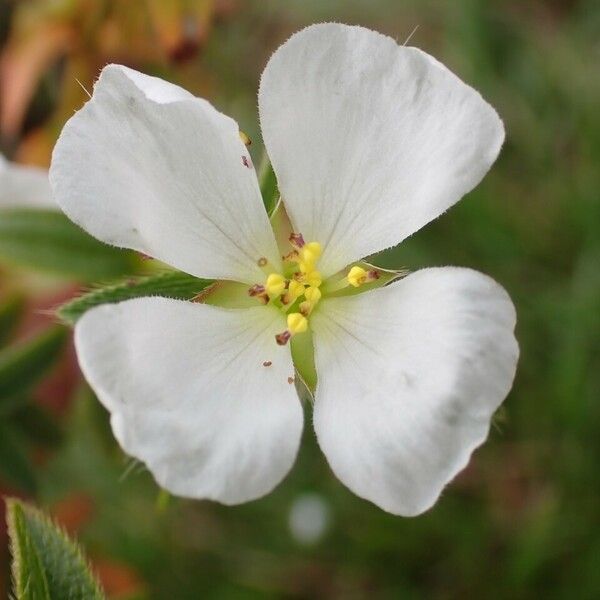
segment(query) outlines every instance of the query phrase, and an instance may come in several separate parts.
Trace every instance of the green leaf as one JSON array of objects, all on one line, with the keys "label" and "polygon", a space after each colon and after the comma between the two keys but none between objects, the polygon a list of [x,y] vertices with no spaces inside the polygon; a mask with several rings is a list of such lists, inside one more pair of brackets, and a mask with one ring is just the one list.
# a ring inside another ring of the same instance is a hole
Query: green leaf
[{"label": "green leaf", "polygon": [[13,346],[0,350],[0,399],[22,394],[26,390],[31,388],[43,376],[56,360],[60,354],[65,344],[69,334],[68,330],[61,326],[54,326],[34,338]]},{"label": "green leaf", "polygon": [[268,214],[271,215],[277,205],[279,198],[279,193],[277,181],[274,171],[268,157],[265,151],[261,162],[258,174],[260,188],[264,204]]},{"label": "green leaf", "polygon": [[193,298],[214,282],[211,280],[204,280],[180,272],[170,271],[161,274],[138,278],[131,278],[107,287],[100,287],[62,305],[57,311],[57,315],[63,322],[72,325],[88,310],[101,304],[114,303],[129,299],[147,296],[163,296],[172,298],[189,300]]},{"label": "green leaf", "polygon": [[37,489],[37,482],[34,468],[29,458],[25,444],[23,439],[14,433],[7,424],[0,422],[0,477],[3,481],[12,485],[22,491],[34,495]]},{"label": "green leaf", "polygon": [[15,499],[7,499],[7,520],[13,560],[12,567],[14,588],[13,592],[17,600],[103,600],[104,596],[77,544],[68,538],[64,532],[46,516],[36,509]]},{"label": "green leaf", "polygon": [[16,427],[34,444],[47,447],[55,447],[62,441],[63,433],[57,422],[48,411],[39,406],[30,399],[28,402],[14,411],[10,418],[10,422]]},{"label": "green leaf", "polygon": [[2,209],[0,216],[0,261],[31,267],[39,270],[77,278],[86,281],[94,281],[113,278],[138,271],[141,260],[134,252],[122,250],[102,243],[86,233],[59,211],[32,209]]},{"label": "green leaf", "polygon": [[19,294],[15,294],[11,296],[0,305],[0,347],[9,339],[20,320],[24,309],[24,298]]}]

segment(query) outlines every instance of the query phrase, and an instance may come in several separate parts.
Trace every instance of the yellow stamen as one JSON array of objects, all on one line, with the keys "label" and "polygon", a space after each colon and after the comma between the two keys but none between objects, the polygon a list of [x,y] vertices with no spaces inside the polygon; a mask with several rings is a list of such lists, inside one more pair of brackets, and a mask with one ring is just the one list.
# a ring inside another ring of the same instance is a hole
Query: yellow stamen
[{"label": "yellow stamen", "polygon": [[321,255],[322,253],[322,248],[320,243],[316,242],[311,242],[306,244],[301,248],[299,253],[301,261],[307,265],[314,265]]},{"label": "yellow stamen", "polygon": [[314,265],[309,264],[302,261],[298,262],[298,259],[296,259],[300,273],[305,274],[313,270],[314,270]]},{"label": "yellow stamen", "polygon": [[305,290],[304,294],[306,299],[299,306],[299,310],[303,315],[308,316],[312,311],[321,298],[322,295],[320,289],[317,287],[310,287]]},{"label": "yellow stamen", "polygon": [[366,283],[374,281],[380,279],[380,274],[378,270],[374,269],[368,270],[368,271],[358,266],[353,266],[350,270],[346,278],[347,283],[354,287],[358,287]]},{"label": "yellow stamen", "polygon": [[322,253],[322,245],[317,242],[305,242],[302,234],[293,232],[288,237],[293,250],[282,257],[285,262],[294,263],[284,267],[284,275],[277,273],[270,273],[264,285],[256,288],[263,287],[266,299],[285,312],[290,311],[287,317],[287,329],[274,337],[278,345],[286,345],[293,335],[307,331],[308,327],[308,317],[322,297],[322,293],[319,287],[322,283],[322,274],[315,268]]},{"label": "yellow stamen", "polygon": [[271,273],[267,278],[265,286],[265,290],[267,294],[270,298],[277,298],[284,292],[286,280],[281,274],[275,273]]},{"label": "yellow stamen", "polygon": [[288,314],[287,319],[287,329],[283,332],[275,336],[276,343],[282,346],[287,344],[291,337],[297,334],[307,331],[308,327],[308,321],[306,317],[298,312]]},{"label": "yellow stamen", "polygon": [[304,294],[305,288],[303,284],[295,280],[291,280],[289,284],[288,288],[282,299],[285,304],[289,304],[293,302],[302,295]]},{"label": "yellow stamen", "polygon": [[300,313],[292,313],[287,316],[287,325],[289,333],[292,335],[305,332],[308,327],[308,321],[305,316]]},{"label": "yellow stamen", "polygon": [[310,286],[318,288],[322,282],[322,277],[320,272],[316,270],[312,270],[312,271],[305,273],[303,277],[303,281]]},{"label": "yellow stamen", "polygon": [[304,291],[305,299],[313,305],[316,305],[321,298],[322,294],[318,287],[309,287]]},{"label": "yellow stamen", "polygon": [[367,279],[367,271],[359,266],[353,266],[350,270],[347,276],[348,283],[354,287],[358,287],[364,283]]}]

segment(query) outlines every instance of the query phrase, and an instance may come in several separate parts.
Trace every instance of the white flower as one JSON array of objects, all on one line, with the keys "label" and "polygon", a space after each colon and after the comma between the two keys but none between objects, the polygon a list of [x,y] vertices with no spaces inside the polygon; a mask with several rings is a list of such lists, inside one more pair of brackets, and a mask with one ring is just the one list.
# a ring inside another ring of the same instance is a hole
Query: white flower
[{"label": "white flower", "polygon": [[320,23],[297,33],[273,54],[263,74],[258,98],[263,136],[294,231],[288,250],[279,247],[263,207],[255,172],[235,122],[181,88],[115,64],[104,68],[91,99],[65,126],[52,157],[51,181],[56,198],[69,217],[102,241],[146,253],[195,276],[242,282],[247,308],[233,308],[150,297],[94,308],[77,323],[75,334],[78,357],[85,376],[110,413],[114,434],[126,452],[144,462],[161,485],[175,494],[235,504],[260,497],[275,487],[293,465],[301,436],[303,413],[293,383],[294,369],[288,338],[298,347],[313,339],[318,380],[314,402],[314,425],[319,443],[336,475],[354,492],[392,513],[415,516],[433,505],[444,486],[468,463],[471,452],[487,438],[491,417],[511,388],[519,349],[513,335],[516,311],[504,290],[491,279],[472,270],[448,267],[421,270],[384,287],[360,258],[397,244],[443,212],[478,184],[498,155],[505,131],[494,109],[440,63],[418,49],[398,46],[392,39],[360,27]]},{"label": "white flower", "polygon": [[56,209],[56,204],[52,198],[47,171],[38,167],[26,166],[9,162],[0,154],[0,209],[11,208],[33,208]]}]

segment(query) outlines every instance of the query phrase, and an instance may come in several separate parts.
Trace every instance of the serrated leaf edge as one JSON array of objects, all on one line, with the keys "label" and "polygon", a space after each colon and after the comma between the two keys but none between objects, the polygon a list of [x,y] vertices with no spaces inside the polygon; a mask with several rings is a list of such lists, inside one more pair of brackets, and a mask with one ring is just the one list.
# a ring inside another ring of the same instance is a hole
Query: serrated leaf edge
[{"label": "serrated leaf edge", "polygon": [[[85,568],[96,598],[91,600],[105,600],[105,595],[79,543],[68,535],[63,527],[44,513],[31,505],[16,498],[5,498],[6,508],[6,517],[10,541],[10,548],[13,559],[12,567],[13,579],[21,575],[21,566],[22,558],[18,548],[15,547],[15,536],[18,535],[15,520],[15,516],[19,510],[23,516],[29,516],[40,521],[43,525],[53,530],[67,546],[71,547],[77,557]],[[47,581],[42,568],[42,574],[47,587]],[[17,595],[16,600],[20,600],[21,596]],[[52,600],[49,595],[48,590],[48,599]]]},{"label": "serrated leaf edge", "polygon": [[[81,293],[62,304],[55,307],[54,312],[59,321],[63,324],[72,327],[84,312],[98,305],[120,302],[135,298],[156,296],[161,297],[181,298],[175,294],[170,296],[164,291],[149,292],[138,296],[132,295],[131,298],[113,299],[106,299],[106,301],[96,301],[99,297],[138,286],[143,286],[155,280],[159,283],[166,280],[170,277],[188,277],[198,281],[198,291],[189,294],[189,301],[215,281],[202,279],[177,271],[164,271],[155,274],[127,277],[116,282],[112,282],[105,285],[101,283],[82,289]],[[70,313],[80,305],[85,305],[87,301],[90,304],[88,308],[84,308],[74,319]]]},{"label": "serrated leaf edge", "polygon": [[[27,592],[27,585],[22,587],[23,578],[22,569],[23,557],[21,552],[23,543],[20,539],[19,529],[16,521],[24,516],[23,504],[18,500],[14,498],[5,498],[6,510],[6,519],[9,536],[9,546],[12,559],[11,571],[14,595],[15,600],[22,600]],[[51,600],[46,577],[40,563],[36,548],[34,548],[36,562],[39,569],[44,584],[45,594],[48,600]],[[25,535],[27,535],[24,529]]]}]

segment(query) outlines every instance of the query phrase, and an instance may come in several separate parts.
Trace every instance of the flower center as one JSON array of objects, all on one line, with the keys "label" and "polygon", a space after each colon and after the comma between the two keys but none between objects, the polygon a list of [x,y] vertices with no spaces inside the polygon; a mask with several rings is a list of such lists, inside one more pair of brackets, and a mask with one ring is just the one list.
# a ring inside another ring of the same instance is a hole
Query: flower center
[{"label": "flower center", "polygon": [[289,238],[291,250],[284,258],[284,266],[283,273],[274,272],[269,274],[263,284],[256,284],[248,290],[249,295],[258,299],[265,304],[272,304],[287,314],[287,329],[276,336],[276,340],[279,345],[285,345],[291,337],[308,329],[308,320],[311,313],[321,298],[322,294],[320,288],[322,281],[321,273],[317,270],[317,264],[322,252],[322,247],[320,243],[313,241],[306,243],[302,235],[298,233],[292,233]]},{"label": "flower center", "polygon": [[285,330],[274,337],[279,345],[286,345],[293,336],[306,332],[309,328],[310,315],[323,297],[346,295],[359,292],[348,291],[379,280],[378,287],[400,276],[400,271],[386,271],[363,262],[343,270],[323,281],[322,275],[318,268],[318,263],[323,251],[321,244],[315,241],[305,242],[301,233],[291,232],[288,241],[291,246],[288,253],[284,255],[282,272],[272,272],[266,258],[260,258],[257,262],[266,274],[264,283],[258,283],[247,289],[248,295],[262,303],[280,309],[286,316],[287,326]]}]

